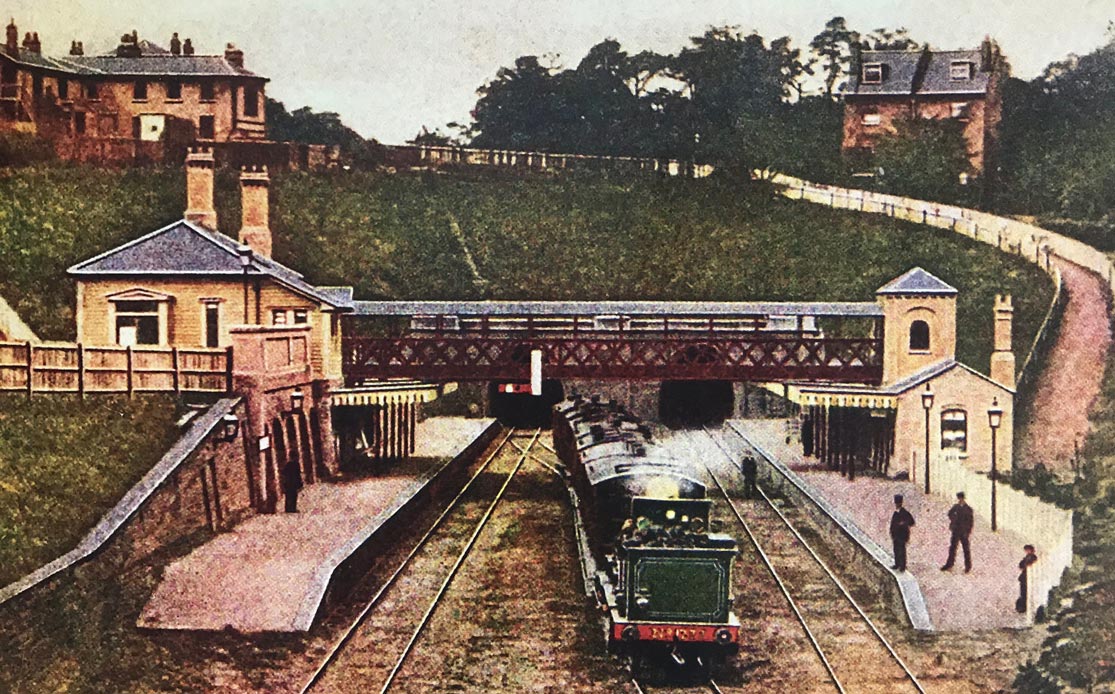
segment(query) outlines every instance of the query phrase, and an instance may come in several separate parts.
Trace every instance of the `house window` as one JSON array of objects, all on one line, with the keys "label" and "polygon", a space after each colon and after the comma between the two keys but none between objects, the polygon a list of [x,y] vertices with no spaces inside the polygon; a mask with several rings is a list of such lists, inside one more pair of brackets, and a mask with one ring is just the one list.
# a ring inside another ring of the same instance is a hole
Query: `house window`
[{"label": "house window", "polygon": [[169,100],[181,100],[182,96],[182,86],[180,82],[176,81],[169,81],[166,86],[166,98]]},{"label": "house window", "polygon": [[133,90],[133,100],[138,101],[145,101],[148,97],[148,84],[144,81],[138,81],[134,83]]},{"label": "house window", "polygon": [[272,325],[287,325],[287,311],[284,309],[274,309],[272,312]]},{"label": "house window", "polygon": [[959,409],[945,409],[941,415],[941,449],[953,449],[961,453],[967,453],[967,428],[966,411]]},{"label": "house window", "polygon": [[94,82],[87,82],[85,85],[85,95],[87,99],[91,100],[95,100],[99,99],[99,93],[98,84]]},{"label": "house window", "polygon": [[950,66],[950,79],[955,81],[971,79],[971,75],[972,63],[965,61],[953,61]]},{"label": "house window", "polygon": [[205,329],[205,347],[215,348],[219,346],[219,303],[212,301],[204,303]]},{"label": "house window", "polygon": [[86,131],[86,113],[78,111],[74,113],[74,130],[75,134],[80,135],[84,134]]},{"label": "house window", "polygon": [[59,78],[57,82],[58,94],[58,98],[64,101],[69,99],[69,88],[68,79],[63,78]]},{"label": "house window", "polygon": [[37,99],[42,97],[43,93],[43,79],[41,75],[35,74],[32,79],[32,91],[33,97]]},{"label": "house window", "polygon": [[882,63],[868,63],[863,65],[862,74],[862,82],[866,84],[881,84],[883,80],[883,75],[884,71]]},{"label": "house window", "polygon": [[142,132],[141,130],[142,128],[141,120],[139,116],[134,116],[132,119],[132,137],[135,139],[140,139]]},{"label": "house window", "polygon": [[245,86],[243,90],[244,100],[244,116],[253,118],[258,116],[259,108],[259,93],[257,88],[253,86]]},{"label": "house window", "polygon": [[878,113],[865,113],[862,119],[862,123],[866,126],[877,126],[881,124],[881,115]]},{"label": "house window", "polygon": [[116,308],[116,322],[115,331],[117,344],[123,346],[146,345],[159,345],[160,327],[159,305],[157,301],[119,301],[114,303]]},{"label": "house window", "polygon": [[215,135],[215,120],[213,115],[203,115],[199,117],[198,130],[198,136],[203,139],[214,139]]},{"label": "house window", "polygon": [[213,101],[216,99],[215,90],[215,84],[211,82],[202,82],[200,85],[200,101]]},{"label": "house window", "polygon": [[969,103],[965,102],[958,102],[956,103],[952,103],[950,113],[951,117],[955,119],[968,119],[969,115]]},{"label": "house window", "polygon": [[912,351],[926,351],[930,349],[930,332],[928,324],[924,321],[920,320],[915,320],[911,325],[909,339],[909,349]]}]

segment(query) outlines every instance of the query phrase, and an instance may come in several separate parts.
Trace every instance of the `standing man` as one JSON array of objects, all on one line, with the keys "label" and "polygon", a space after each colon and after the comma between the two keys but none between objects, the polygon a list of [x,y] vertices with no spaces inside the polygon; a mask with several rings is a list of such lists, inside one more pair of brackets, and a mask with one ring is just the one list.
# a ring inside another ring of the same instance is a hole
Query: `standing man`
[{"label": "standing man", "polygon": [[1020,594],[1016,604],[1016,611],[1024,614],[1027,610],[1028,588],[1028,568],[1037,561],[1036,548],[1032,545],[1028,544],[1024,546],[1025,554],[1019,564],[1020,573],[1018,579],[1020,586]]},{"label": "standing man", "polygon": [[744,490],[747,498],[752,500],[757,494],[756,488],[757,468],[757,462],[753,456],[747,454],[741,462],[741,470],[744,480]]},{"label": "standing man", "polygon": [[941,571],[948,571],[954,566],[957,544],[961,544],[963,548],[965,567],[965,574],[971,571],[971,558],[969,537],[974,524],[974,516],[971,507],[967,505],[964,492],[957,492],[957,502],[948,512],[951,536],[948,557],[945,565],[941,567]]},{"label": "standing man", "polygon": [[899,571],[906,571],[907,563],[907,545],[910,535],[910,528],[916,524],[911,513],[903,507],[904,500],[902,495],[894,495],[895,510],[890,521],[890,535],[892,540],[895,563],[892,568]]},{"label": "standing man", "polygon": [[299,460],[297,455],[292,455],[281,471],[282,483],[285,499],[285,512],[290,513],[297,513],[297,499],[299,491],[303,486],[301,471]]}]

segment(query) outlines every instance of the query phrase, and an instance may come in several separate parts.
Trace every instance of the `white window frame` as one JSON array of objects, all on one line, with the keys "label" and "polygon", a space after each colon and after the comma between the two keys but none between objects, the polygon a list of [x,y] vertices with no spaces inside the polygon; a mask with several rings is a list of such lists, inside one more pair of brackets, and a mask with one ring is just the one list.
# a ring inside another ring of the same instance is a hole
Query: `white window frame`
[{"label": "white window frame", "polygon": [[[866,63],[862,65],[861,82],[864,84],[882,84],[884,77],[884,63]],[[875,77],[869,79],[869,72],[874,73]]]},{"label": "white window frame", "polygon": [[880,126],[882,121],[881,114],[877,113],[867,113],[863,114],[862,121],[863,125],[869,127]]},{"label": "white window frame", "polygon": [[964,81],[972,79],[972,72],[973,64],[969,61],[961,61],[952,61],[950,65],[950,81]]},{"label": "white window frame", "polygon": [[306,325],[310,323],[310,315],[313,309],[306,307],[295,307],[291,308],[275,308],[271,309],[271,325],[279,326]]},{"label": "white window frame", "polygon": [[[968,419],[966,410],[957,406],[949,406],[942,410],[940,422],[941,426],[941,450],[956,450],[961,457],[966,457],[968,453]],[[947,423],[958,423],[962,423],[964,427],[954,426],[947,426]]]}]

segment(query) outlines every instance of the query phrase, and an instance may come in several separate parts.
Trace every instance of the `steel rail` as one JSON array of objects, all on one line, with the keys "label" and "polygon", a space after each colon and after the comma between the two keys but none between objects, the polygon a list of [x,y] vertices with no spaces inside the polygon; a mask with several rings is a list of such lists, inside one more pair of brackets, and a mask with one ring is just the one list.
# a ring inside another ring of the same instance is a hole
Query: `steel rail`
[{"label": "steel rail", "polygon": [[385,594],[394,584],[413,559],[425,545],[460,500],[468,491],[472,485],[486,470],[489,465],[508,443],[516,430],[512,428],[498,444],[495,449],[484,461],[473,476],[469,479],[459,492],[451,501],[394,572],[378,590],[330,649],[305,685],[299,690],[301,694],[307,694],[318,684],[341,650],[353,636]]},{"label": "steel rail", "polygon": [[735,504],[720,481],[706,463],[702,462],[711,479],[716,485],[744,530],[767,570],[783,595],[797,620],[801,626],[812,647],[817,654],[837,691],[842,694],[846,694],[844,689],[827,657],[781,577],[778,573],[768,555],[762,547]]},{"label": "steel rail", "polygon": [[[760,487],[756,484],[756,489],[764,500],[807,551],[845,598],[898,665],[920,694],[925,694],[925,691],[916,677],[875,624],[859,605],[849,591],[830,568]],[[705,432],[725,457],[734,462],[734,457],[706,427]],[[731,429],[746,445],[750,446],[749,442],[735,429]],[[713,474],[713,479],[727,498],[727,494]]]},{"label": "steel rail", "polygon": [[502,499],[511,481],[527,459],[529,451],[541,434],[541,429],[536,429],[526,449],[519,457],[514,467],[505,480],[491,503],[478,523],[472,535],[445,579],[421,620],[381,689],[379,694],[386,694],[390,688],[421,635],[459,570],[468,556],[495,509]]}]

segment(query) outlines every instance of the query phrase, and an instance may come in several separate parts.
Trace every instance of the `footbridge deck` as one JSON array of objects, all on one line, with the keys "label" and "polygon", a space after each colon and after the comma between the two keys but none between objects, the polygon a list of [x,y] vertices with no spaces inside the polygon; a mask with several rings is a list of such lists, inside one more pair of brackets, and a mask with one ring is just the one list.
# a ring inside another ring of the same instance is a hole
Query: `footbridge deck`
[{"label": "footbridge deck", "polygon": [[[749,381],[799,380],[878,384],[882,374],[882,309],[876,302],[678,302],[632,301],[583,302],[571,301],[383,301],[355,303],[353,319],[407,319],[391,336],[346,337],[343,350],[346,381],[350,384],[382,378],[417,378],[429,381],[527,380],[531,375],[532,352],[540,352],[544,378],[611,378],[661,380],[726,380]],[[865,320],[862,337],[845,337],[838,324],[849,319]]]}]

